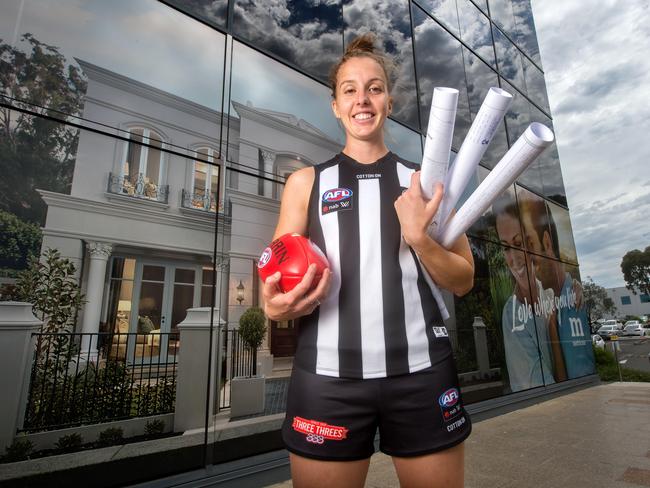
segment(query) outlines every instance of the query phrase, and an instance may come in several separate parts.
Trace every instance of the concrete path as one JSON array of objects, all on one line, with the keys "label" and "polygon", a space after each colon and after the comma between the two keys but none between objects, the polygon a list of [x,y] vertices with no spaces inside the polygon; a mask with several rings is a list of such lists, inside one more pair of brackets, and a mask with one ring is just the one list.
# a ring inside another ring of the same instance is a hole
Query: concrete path
[{"label": "concrete path", "polygon": [[[589,488],[629,488],[650,487],[650,383],[610,383],[588,388],[473,424],[473,434],[466,442],[465,488],[549,488],[554,487]],[[399,487],[390,457],[378,452],[372,457],[366,487],[371,488]],[[274,488],[289,488],[293,484],[289,481],[270,486]]]}]

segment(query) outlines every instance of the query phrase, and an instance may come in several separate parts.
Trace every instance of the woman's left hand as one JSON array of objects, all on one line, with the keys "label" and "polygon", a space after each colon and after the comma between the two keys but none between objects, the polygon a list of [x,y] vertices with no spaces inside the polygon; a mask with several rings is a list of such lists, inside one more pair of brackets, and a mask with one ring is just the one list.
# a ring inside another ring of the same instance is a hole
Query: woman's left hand
[{"label": "woman's left hand", "polygon": [[407,244],[414,248],[416,248],[428,238],[428,228],[434,217],[438,209],[443,196],[443,185],[437,182],[434,194],[431,200],[427,201],[422,193],[420,183],[420,171],[417,171],[412,174],[410,187],[399,196],[394,204],[401,227],[402,234]]}]

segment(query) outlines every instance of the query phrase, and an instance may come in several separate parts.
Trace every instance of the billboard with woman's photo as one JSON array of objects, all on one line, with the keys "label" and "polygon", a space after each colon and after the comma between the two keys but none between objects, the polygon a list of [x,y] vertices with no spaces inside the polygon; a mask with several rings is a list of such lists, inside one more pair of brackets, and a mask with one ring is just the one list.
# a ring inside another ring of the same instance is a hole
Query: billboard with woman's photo
[{"label": "billboard with woman's photo", "polygon": [[513,191],[505,192],[492,206],[490,219],[494,224],[490,231],[497,234],[491,240],[498,241],[500,245],[488,243],[487,247],[492,301],[500,316],[506,367],[511,391],[516,392],[594,373],[594,361],[589,328],[582,300],[582,290],[576,267],[560,260],[575,256],[573,243],[560,238],[565,236],[566,221],[557,226],[554,216],[561,215],[562,208],[550,209],[544,199],[518,186],[516,198]]}]

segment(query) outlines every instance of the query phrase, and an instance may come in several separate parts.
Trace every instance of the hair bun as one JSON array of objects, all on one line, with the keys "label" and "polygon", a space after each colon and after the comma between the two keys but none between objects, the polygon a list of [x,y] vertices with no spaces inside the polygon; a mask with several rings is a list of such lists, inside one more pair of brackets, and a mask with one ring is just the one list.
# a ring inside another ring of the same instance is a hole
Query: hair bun
[{"label": "hair bun", "polygon": [[361,52],[373,54],[377,53],[377,48],[375,44],[376,38],[374,34],[370,33],[365,33],[355,38],[355,39],[347,45],[344,55],[348,55],[357,52]]}]

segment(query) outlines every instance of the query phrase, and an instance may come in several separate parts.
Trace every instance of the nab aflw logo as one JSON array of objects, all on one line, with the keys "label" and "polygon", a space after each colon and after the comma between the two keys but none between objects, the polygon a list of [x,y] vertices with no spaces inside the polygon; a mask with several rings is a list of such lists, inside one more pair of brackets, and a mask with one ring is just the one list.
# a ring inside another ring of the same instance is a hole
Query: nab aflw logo
[{"label": "nab aflw logo", "polygon": [[582,322],[580,318],[569,318],[569,324],[571,328],[571,336],[574,337],[584,337],[584,331]]}]

